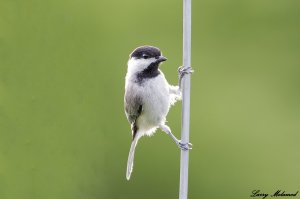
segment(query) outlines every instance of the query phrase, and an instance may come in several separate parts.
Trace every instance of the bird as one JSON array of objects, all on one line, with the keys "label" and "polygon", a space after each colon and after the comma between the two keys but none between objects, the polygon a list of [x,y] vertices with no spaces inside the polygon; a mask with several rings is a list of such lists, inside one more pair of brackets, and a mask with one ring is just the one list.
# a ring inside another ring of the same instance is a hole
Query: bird
[{"label": "bird", "polygon": [[166,117],[171,106],[177,101],[181,100],[181,81],[184,75],[192,73],[193,71],[191,67],[180,66],[178,70],[179,76],[179,84],[176,86],[170,85],[166,79],[164,73],[159,68],[161,64],[167,60],[167,58],[163,56],[161,50],[155,46],[145,45],[136,48],[129,56],[129,59],[127,65],[127,72],[125,78],[125,84],[124,107],[127,119],[131,126],[132,138],[127,164],[126,177],[129,181],[133,168],[134,156],[136,147],[139,139],[143,136],[147,135],[150,136],[154,134],[158,128],[170,136],[181,150],[187,150],[191,149],[192,143],[183,143],[175,137],[171,131],[170,127],[166,125]]}]

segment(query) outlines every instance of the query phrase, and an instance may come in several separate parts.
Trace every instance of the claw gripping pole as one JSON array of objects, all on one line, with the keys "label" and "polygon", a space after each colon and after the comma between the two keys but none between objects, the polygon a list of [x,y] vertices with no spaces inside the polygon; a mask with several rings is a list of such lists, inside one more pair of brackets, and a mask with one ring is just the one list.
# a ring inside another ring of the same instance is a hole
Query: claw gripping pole
[{"label": "claw gripping pole", "polygon": [[[183,0],[183,67],[191,67],[191,0]],[[182,86],[182,128],[181,139],[182,143],[189,143],[189,137],[190,115],[190,84],[191,74],[187,74],[183,77]],[[180,171],[180,184],[179,199],[187,199],[188,193],[188,172],[189,154],[189,150],[181,150]]]}]

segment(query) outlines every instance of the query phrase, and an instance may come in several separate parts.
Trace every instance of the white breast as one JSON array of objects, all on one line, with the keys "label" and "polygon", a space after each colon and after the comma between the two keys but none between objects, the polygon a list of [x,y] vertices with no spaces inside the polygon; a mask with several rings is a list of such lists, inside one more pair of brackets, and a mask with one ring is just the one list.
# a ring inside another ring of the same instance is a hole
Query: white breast
[{"label": "white breast", "polygon": [[143,102],[143,106],[142,113],[137,120],[137,125],[139,128],[139,130],[142,134],[151,135],[154,133],[159,124],[164,123],[170,107],[170,100],[169,85],[163,73],[160,70],[160,74],[156,77],[147,79],[141,85],[135,84],[135,89],[139,96],[142,96]]}]

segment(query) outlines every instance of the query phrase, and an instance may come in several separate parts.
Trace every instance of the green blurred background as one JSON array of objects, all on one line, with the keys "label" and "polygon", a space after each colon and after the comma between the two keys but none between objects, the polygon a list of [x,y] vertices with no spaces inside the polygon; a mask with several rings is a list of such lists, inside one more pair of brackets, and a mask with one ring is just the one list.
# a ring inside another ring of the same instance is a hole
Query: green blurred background
[{"label": "green blurred background", "polygon": [[[180,151],[169,137],[159,130],[152,138],[144,137],[138,145],[132,179],[128,182],[125,177],[126,164],[131,138],[130,128],[123,110],[124,78],[129,53],[137,46],[147,44],[158,46],[168,58],[162,69],[170,83],[177,84],[177,69],[182,59],[182,2],[169,0],[160,1],[72,0],[0,0],[0,199],[147,199],[160,198],[171,199],[178,198]],[[247,1],[229,0],[225,1],[193,0],[192,64],[196,72],[192,75],[191,114],[191,141],[194,145],[190,154],[189,199],[239,199],[250,198],[250,193],[255,189],[271,193],[278,189],[294,192],[300,189],[300,92],[300,1],[290,0],[255,0]],[[181,116],[181,106],[179,102],[169,113],[168,121],[175,135],[180,136]]]}]

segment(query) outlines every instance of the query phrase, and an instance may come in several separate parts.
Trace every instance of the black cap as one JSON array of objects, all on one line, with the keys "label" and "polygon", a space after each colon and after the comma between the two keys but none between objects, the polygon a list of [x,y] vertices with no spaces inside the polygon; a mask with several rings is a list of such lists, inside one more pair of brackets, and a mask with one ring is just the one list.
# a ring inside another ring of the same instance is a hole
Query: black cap
[{"label": "black cap", "polygon": [[135,58],[139,59],[144,58],[142,59],[155,58],[159,58],[161,56],[161,52],[159,48],[152,46],[141,46],[137,48],[130,54],[130,58]]}]

